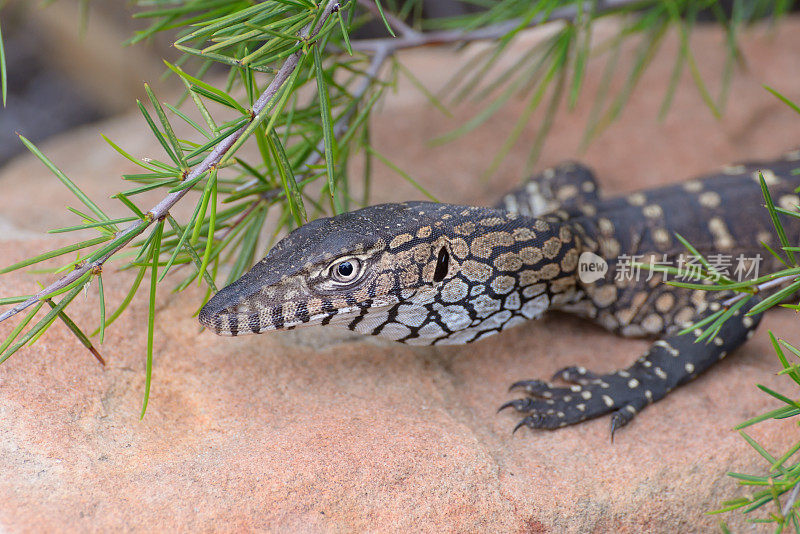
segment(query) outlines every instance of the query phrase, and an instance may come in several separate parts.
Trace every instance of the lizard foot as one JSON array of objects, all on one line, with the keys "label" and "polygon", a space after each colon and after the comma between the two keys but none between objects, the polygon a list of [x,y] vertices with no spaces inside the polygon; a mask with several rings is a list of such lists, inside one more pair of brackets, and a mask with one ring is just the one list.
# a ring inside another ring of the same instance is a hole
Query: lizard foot
[{"label": "lizard foot", "polygon": [[[743,314],[758,301],[752,298],[746,306],[735,312],[733,317],[724,323],[711,342],[696,343],[700,330],[684,335],[674,334],[655,341],[644,355],[627,368],[600,375],[578,366],[567,367],[555,373],[552,380],[561,380],[566,385],[557,385],[540,380],[526,380],[517,382],[511,386],[511,390],[523,389],[527,397],[508,401],[500,409],[513,408],[524,416],[515,429],[525,426],[536,429],[555,429],[611,413],[611,439],[616,430],[626,425],[646,406],[662,398],[675,388],[687,382],[721,359],[745,341],[756,327],[761,316],[748,317]],[[693,321],[701,321],[715,310],[709,307],[708,313],[696,315]]]},{"label": "lizard foot", "polygon": [[611,420],[612,440],[613,432],[631,421],[638,412],[651,401],[646,390],[642,390],[638,381],[624,371],[606,375],[598,375],[582,367],[572,366],[558,371],[553,378],[568,382],[568,386],[560,386],[540,380],[525,380],[514,383],[509,390],[523,389],[528,397],[512,400],[504,404],[500,409],[512,408],[525,415],[515,427],[514,431],[525,425],[533,429],[556,429],[613,412]]}]

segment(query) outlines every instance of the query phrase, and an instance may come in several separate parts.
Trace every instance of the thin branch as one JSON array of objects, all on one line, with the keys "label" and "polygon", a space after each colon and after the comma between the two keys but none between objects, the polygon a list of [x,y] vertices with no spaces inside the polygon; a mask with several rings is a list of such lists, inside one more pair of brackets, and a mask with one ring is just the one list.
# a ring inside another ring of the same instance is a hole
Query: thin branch
[{"label": "thin branch", "polygon": [[794,505],[797,499],[800,492],[800,483],[797,483],[792,490],[788,499],[783,507],[781,511],[782,514],[785,518],[789,513],[789,512]]},{"label": "thin branch", "polygon": [[[163,219],[174,205],[178,203],[191,188],[186,189],[169,194],[146,213],[146,218],[133,222],[113,238],[122,238],[119,244],[94,262],[83,264],[25,301],[17,305],[0,315],[1,322],[19,313],[48,295],[65,287],[79,279],[88,272],[100,267],[112,256],[127,245],[146,228],[155,221]],[[268,86],[253,105],[251,122],[259,118],[273,98],[296,68],[302,53],[302,48],[288,57]],[[247,128],[247,124],[221,141],[204,160],[187,175],[185,181],[189,181],[214,168]],[[339,1],[329,0],[316,26],[312,29],[310,24],[300,32],[300,38],[305,40],[314,37],[332,14],[339,10]]]},{"label": "thin branch", "polygon": [[[360,84],[352,94],[352,100],[355,104],[363,97],[371,86],[371,82],[377,78],[378,73],[386,60],[391,56],[392,52],[389,46],[382,46],[375,51],[368,68],[363,74],[364,74]],[[338,138],[346,132],[350,121],[358,106],[354,105],[344,113],[334,124],[333,129],[334,137]],[[324,149],[324,140],[321,140],[317,145],[316,149],[306,160],[302,165],[306,168],[300,172],[307,173],[311,171],[309,168],[321,160]]]},{"label": "thin branch", "polygon": [[756,295],[765,290],[770,289],[784,285],[794,281],[798,279],[798,275],[787,275],[752,286],[753,292],[741,292],[723,302],[722,305],[727,308],[739,301],[748,296]]},{"label": "thin branch", "polygon": [[[377,53],[380,49],[388,47],[390,53],[402,49],[436,44],[463,43],[480,40],[492,40],[501,38],[510,32],[520,27],[523,22],[519,19],[514,19],[504,22],[469,31],[460,29],[432,31],[421,33],[412,29],[412,33],[406,33],[392,22],[389,18],[388,13],[384,12],[389,23],[401,32],[402,36],[395,38],[364,39],[351,42],[351,47],[353,51]],[[596,14],[604,13],[643,3],[643,0],[588,0],[582,6],[574,5],[552,10],[549,14],[540,14],[533,18],[525,27],[531,27],[558,21],[574,21],[581,10],[587,11],[593,8]],[[359,0],[359,4],[366,6],[374,2]],[[398,21],[406,26],[404,22]]]},{"label": "thin branch", "polygon": [[368,10],[376,19],[380,19],[382,15],[392,28],[398,31],[402,36],[410,38],[420,38],[423,34],[411,27],[391,12],[384,10],[381,12],[374,0],[358,0],[358,4]]}]

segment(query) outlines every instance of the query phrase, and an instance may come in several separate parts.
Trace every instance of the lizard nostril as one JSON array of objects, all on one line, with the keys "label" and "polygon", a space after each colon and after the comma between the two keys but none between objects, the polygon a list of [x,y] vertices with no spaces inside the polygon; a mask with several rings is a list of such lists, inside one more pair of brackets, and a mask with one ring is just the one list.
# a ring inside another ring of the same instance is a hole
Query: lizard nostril
[{"label": "lizard nostril", "polygon": [[449,254],[446,247],[442,247],[439,252],[436,266],[433,278],[433,282],[439,282],[443,280],[446,275],[448,270],[449,258]]}]

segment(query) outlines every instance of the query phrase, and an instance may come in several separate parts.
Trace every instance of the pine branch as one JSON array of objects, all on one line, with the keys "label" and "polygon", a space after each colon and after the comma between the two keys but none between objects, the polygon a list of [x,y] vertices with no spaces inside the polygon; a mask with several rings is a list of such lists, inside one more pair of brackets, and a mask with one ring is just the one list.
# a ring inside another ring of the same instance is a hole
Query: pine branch
[{"label": "pine branch", "polygon": [[[366,53],[387,50],[393,53],[398,50],[438,44],[463,43],[484,40],[496,40],[519,28],[524,22],[520,19],[514,19],[480,28],[471,30],[460,29],[417,32],[395,17],[391,17],[385,12],[387,22],[401,33],[401,37],[393,38],[361,39],[351,43],[352,50]],[[593,6],[596,14],[607,13],[642,4],[643,0],[589,0],[580,5],[573,5],[553,10],[547,14],[539,14],[524,26],[528,28],[558,21],[575,21],[580,13],[591,10]],[[359,0],[359,4],[363,5],[372,12],[377,12],[377,8],[373,0]]]},{"label": "pine branch", "polygon": [[[166,218],[170,209],[178,203],[191,188],[186,188],[169,194],[146,213],[145,217],[132,223],[114,237],[118,244],[96,260],[82,265],[24,301],[16,305],[0,315],[0,322],[14,316],[48,296],[67,287],[89,273],[101,269],[103,264],[115,254],[125,247],[155,221],[160,221]],[[230,149],[253,122],[260,119],[268,105],[297,67],[300,58],[303,53],[301,49],[289,55],[269,85],[263,92],[253,106],[250,121],[220,142],[203,161],[187,174],[184,181],[190,181],[209,171],[213,171]],[[308,25],[299,33],[302,40],[313,39],[331,15],[339,10],[339,1],[329,0],[326,6],[313,29]]]},{"label": "pine branch", "polygon": [[[392,51],[388,46],[377,49],[372,58],[369,66],[365,72],[359,85],[352,95],[353,102],[357,102],[362,99],[377,78],[379,72],[384,63],[392,55]],[[350,122],[356,110],[356,106],[351,106],[351,108],[340,117],[333,126],[334,137],[340,138],[347,130]],[[321,140],[317,145],[313,154],[307,159],[303,165],[307,169],[321,160],[324,147],[324,140]]]},{"label": "pine branch", "polygon": [[410,38],[422,38],[422,33],[414,29],[392,13],[378,8],[378,7],[374,0],[358,0],[358,4],[365,8],[377,18],[383,18],[391,27],[399,32],[402,36]]},{"label": "pine branch", "polygon": [[724,301],[722,305],[727,308],[750,295],[757,294],[764,291],[764,290],[777,288],[798,280],[798,274],[791,275],[783,276],[758,284],[748,286],[748,291],[740,293]]}]

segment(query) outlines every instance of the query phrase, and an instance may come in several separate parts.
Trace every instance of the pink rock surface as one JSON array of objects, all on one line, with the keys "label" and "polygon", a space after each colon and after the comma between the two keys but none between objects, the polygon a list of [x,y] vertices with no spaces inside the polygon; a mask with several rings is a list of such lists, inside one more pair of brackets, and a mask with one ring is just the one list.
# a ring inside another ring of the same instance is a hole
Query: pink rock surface
[{"label": "pink rock surface", "polygon": [[[144,293],[108,332],[102,352],[108,363],[103,370],[61,324],[0,367],[0,531],[155,531],[178,530],[582,532],[593,531],[708,531],[718,520],[703,513],[740,492],[725,470],[762,471],[765,465],[731,427],[776,405],[754,383],[786,390],[787,380],[774,376],[779,364],[769,344],[768,329],[800,344],[793,313],[772,312],[749,343],[706,375],[643,412],[610,443],[606,418],[554,432],[510,431],[518,419],[511,413],[495,414],[512,380],[548,376],[563,366],[578,363],[602,372],[626,365],[645,349],[647,342],[619,339],[581,320],[558,314],[463,348],[411,348],[323,328],[231,339],[202,332],[192,314],[203,296],[194,289],[178,295],[160,294],[152,394],[146,418],[138,419],[143,388],[147,306]],[[719,122],[707,111],[688,77],[682,81],[672,110],[663,124],[655,121],[677,42],[672,35],[622,115],[580,158],[595,168],[607,194],[681,180],[735,160],[777,156],[800,138],[800,118],[760,87],[764,82],[800,100],[800,78],[795,51],[800,49],[800,18],[781,23],[774,35],[762,25],[745,35],[743,49],[750,69],[734,77],[727,113]],[[436,112],[405,83],[389,102],[374,122],[377,146],[444,201],[489,204],[522,178],[527,147],[513,149],[497,176],[485,183],[480,177],[525,103],[518,100],[475,133],[438,148],[426,142],[457,125]],[[31,157],[12,162],[0,175],[5,192],[0,201],[0,257],[4,266],[62,243],[58,239],[41,237],[40,230],[75,222],[63,209],[65,190]],[[94,125],[44,145],[45,152],[95,198],[106,197],[120,185],[115,177],[131,168],[102,143]],[[577,148],[602,64],[591,67],[584,102],[573,113],[560,113],[539,166],[578,156]],[[138,155],[159,153],[139,119],[124,117],[101,125],[99,129]],[[451,51],[425,50],[405,55],[403,61],[436,89],[455,67]],[[721,32],[701,27],[693,37],[698,63],[713,81],[722,59]],[[786,421],[760,424],[750,433],[777,454],[797,438],[796,427]],[[420,194],[387,169],[378,168],[374,201],[418,198]],[[72,308],[72,316],[88,329],[97,322],[97,301],[92,290]],[[34,276],[16,273],[0,276],[0,296],[34,290]],[[109,305],[122,300],[131,275],[109,271],[105,277]],[[14,326],[2,323],[0,337]]]}]

